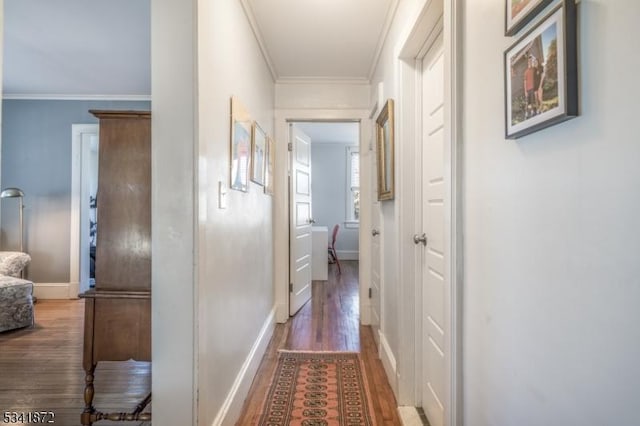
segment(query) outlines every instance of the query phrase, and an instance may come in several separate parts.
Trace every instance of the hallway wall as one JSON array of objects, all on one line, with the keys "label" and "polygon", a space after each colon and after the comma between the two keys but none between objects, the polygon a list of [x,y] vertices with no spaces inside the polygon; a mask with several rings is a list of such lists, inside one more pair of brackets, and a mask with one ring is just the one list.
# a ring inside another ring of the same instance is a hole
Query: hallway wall
[{"label": "hallway wall", "polygon": [[[235,95],[265,132],[273,137],[274,107],[274,85],[271,74],[239,1],[198,1],[198,162],[198,276],[198,384],[199,390],[198,425],[234,424],[275,323],[273,277],[272,197],[264,193],[263,187],[250,182],[247,193],[229,189],[230,176],[230,98]],[[227,186],[227,209],[218,209],[218,181]]]},{"label": "hallway wall", "polygon": [[578,4],[581,116],[515,141],[504,140],[503,51],[517,39],[504,37],[504,1],[465,0],[463,13],[464,89],[464,228],[465,236],[464,339],[464,416],[467,426],[510,426],[604,424],[627,426],[640,424],[637,402],[640,379],[640,311],[637,306],[640,299],[640,226],[636,223],[640,213],[640,146],[634,125],[639,108],[640,85],[628,83],[635,81],[640,62],[631,43],[640,37],[637,19],[640,15],[640,4],[635,0],[610,1],[583,0]]}]

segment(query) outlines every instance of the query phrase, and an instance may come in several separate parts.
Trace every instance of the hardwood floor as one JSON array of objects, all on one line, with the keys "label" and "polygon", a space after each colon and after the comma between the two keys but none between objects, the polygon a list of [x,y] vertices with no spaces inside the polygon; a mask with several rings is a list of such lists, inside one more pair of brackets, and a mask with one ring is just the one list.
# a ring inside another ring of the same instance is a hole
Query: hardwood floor
[{"label": "hardwood floor", "polygon": [[[58,301],[39,300],[36,306],[36,327],[0,333],[0,411],[51,411],[55,413],[55,424],[65,426],[79,425],[80,414],[83,409],[84,372],[81,366],[84,300]],[[251,425],[258,419],[274,368],[278,349],[326,351],[361,351],[370,388],[374,391],[372,397],[377,426],[400,425],[395,400],[378,356],[371,329],[359,325],[357,262],[342,261],[342,275],[331,265],[329,280],[314,282],[312,299],[286,324],[278,324],[254,381],[241,418],[237,425]],[[98,365],[95,378],[96,393],[94,405],[102,411],[130,411],[150,390],[150,363],[132,362],[103,362]],[[137,422],[98,422],[97,425],[122,425],[137,426]]]},{"label": "hardwood floor", "polygon": [[[0,333],[0,415],[5,411],[25,412],[34,411],[49,411],[55,414],[54,420],[56,425],[69,426],[80,424],[80,415],[85,406],[83,396],[85,375],[81,364],[82,360],[84,300],[55,301],[39,300],[35,307],[36,327]],[[150,363],[131,362],[100,362],[96,370],[94,406],[101,411],[115,412],[130,411],[147,395],[151,388]],[[136,426],[150,423],[130,422],[99,422],[95,424]]]},{"label": "hardwood floor", "polygon": [[370,326],[359,326],[358,271],[358,261],[341,261],[342,275],[337,274],[336,265],[330,265],[328,281],[313,281],[312,299],[292,318],[285,324],[278,324],[257,373],[237,425],[246,426],[255,424],[260,418],[263,403],[276,365],[278,349],[321,351],[354,351],[361,352],[370,389],[375,390],[371,396],[376,419],[376,426],[389,426],[401,424],[397,411],[397,405],[380,360]]}]

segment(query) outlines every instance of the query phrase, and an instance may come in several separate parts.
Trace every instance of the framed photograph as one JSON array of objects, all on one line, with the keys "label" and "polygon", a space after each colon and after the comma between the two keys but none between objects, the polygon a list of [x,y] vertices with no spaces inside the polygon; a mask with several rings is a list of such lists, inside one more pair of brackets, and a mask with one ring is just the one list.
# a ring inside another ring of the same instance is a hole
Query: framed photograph
[{"label": "framed photograph", "polygon": [[376,137],[378,200],[392,200],[394,197],[394,103],[392,99],[388,99],[378,116],[376,120]]},{"label": "framed photograph", "polygon": [[576,28],[575,4],[573,0],[569,0],[562,3],[506,51],[504,56],[505,82],[505,110],[506,114],[505,135],[506,139],[515,139],[577,116],[579,112],[578,99]]},{"label": "framed photograph", "polygon": [[505,0],[506,9],[505,18],[505,33],[508,37],[514,35],[525,26],[547,6],[554,0]]},{"label": "framed photograph", "polygon": [[266,160],[265,177],[265,181],[264,192],[269,195],[273,195],[274,191],[274,175],[273,175],[275,167],[275,143],[273,139],[267,136],[266,143]]},{"label": "framed photograph", "polygon": [[257,122],[254,122],[253,127],[253,134],[251,148],[251,180],[259,185],[264,186],[265,182],[265,169],[266,147],[266,140],[267,136]]},{"label": "framed photograph", "polygon": [[230,181],[230,185],[231,189],[247,192],[248,188],[250,166],[251,150],[252,128],[252,121],[247,111],[242,105],[236,97],[231,97],[231,143],[230,150],[231,154],[230,167],[231,172]]}]

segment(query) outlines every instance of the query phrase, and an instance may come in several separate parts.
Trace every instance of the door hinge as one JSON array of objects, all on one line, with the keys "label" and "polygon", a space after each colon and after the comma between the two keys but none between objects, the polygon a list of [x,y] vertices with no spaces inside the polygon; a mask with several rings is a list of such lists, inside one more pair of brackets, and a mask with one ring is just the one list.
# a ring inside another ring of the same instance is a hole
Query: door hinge
[{"label": "door hinge", "polygon": [[371,298],[372,298],[372,288],[369,288],[368,291],[368,297]]},{"label": "door hinge", "polygon": [[293,144],[294,143],[290,142],[288,144],[288,151],[291,152],[293,151]]},{"label": "door hinge", "polygon": [[289,291],[292,292],[293,292],[293,283],[290,283],[289,286]]}]

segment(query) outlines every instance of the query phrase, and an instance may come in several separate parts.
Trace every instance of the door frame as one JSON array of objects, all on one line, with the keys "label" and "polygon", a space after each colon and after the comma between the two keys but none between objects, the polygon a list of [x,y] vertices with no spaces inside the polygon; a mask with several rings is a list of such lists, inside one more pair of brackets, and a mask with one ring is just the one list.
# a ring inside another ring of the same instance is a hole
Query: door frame
[{"label": "door frame", "polygon": [[419,231],[416,199],[420,188],[415,181],[420,166],[419,159],[422,115],[420,97],[422,68],[421,61],[427,51],[424,46],[442,29],[444,54],[445,138],[451,141],[445,152],[445,169],[449,183],[446,189],[445,212],[445,244],[448,260],[445,265],[450,291],[447,295],[449,313],[447,319],[451,337],[446,342],[451,355],[447,362],[445,376],[445,425],[452,426],[462,424],[462,295],[463,291],[462,176],[463,172],[461,126],[462,119],[461,84],[462,69],[461,34],[461,11],[460,0],[427,1],[398,51],[399,123],[400,139],[409,142],[399,146],[399,160],[403,166],[399,175],[399,190],[408,196],[399,197],[400,259],[400,282],[404,283],[400,288],[400,347],[398,361],[398,405],[419,405],[421,388],[417,378],[421,377],[421,303],[420,266],[418,252],[409,237]]},{"label": "door frame", "polygon": [[[289,179],[290,155],[288,149],[289,137],[289,122],[360,122],[359,140],[361,177],[361,205],[368,205],[372,196],[369,190],[362,190],[370,184],[362,181],[364,175],[369,173],[369,156],[375,154],[369,142],[371,137],[369,111],[364,109],[282,109],[275,111],[275,129],[276,155],[274,179],[275,184],[273,209],[274,225],[274,277],[276,312],[276,322],[283,323],[289,319],[289,285],[290,281],[289,230],[290,219],[289,196]],[[370,234],[362,231],[371,228],[371,219],[369,213],[365,209],[361,210],[359,240],[359,296],[360,324],[370,324],[370,307],[368,293],[369,271]]]},{"label": "door frame", "polygon": [[71,185],[71,207],[70,230],[70,280],[68,298],[73,299],[77,298],[79,293],[89,289],[82,288],[81,282],[83,271],[83,265],[89,265],[89,250],[82,250],[82,243],[89,240],[89,227],[84,225],[81,219],[89,217],[89,209],[87,203],[82,203],[81,200],[87,200],[89,195],[87,191],[87,175],[82,137],[83,134],[92,134],[99,135],[99,124],[72,124]]}]

